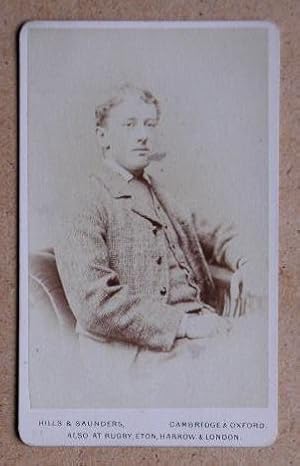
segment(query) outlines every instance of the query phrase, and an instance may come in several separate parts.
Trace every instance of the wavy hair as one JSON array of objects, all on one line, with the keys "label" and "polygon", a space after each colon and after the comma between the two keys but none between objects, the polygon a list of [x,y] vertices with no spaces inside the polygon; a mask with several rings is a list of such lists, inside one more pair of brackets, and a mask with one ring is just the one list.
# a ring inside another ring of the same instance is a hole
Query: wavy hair
[{"label": "wavy hair", "polygon": [[130,95],[135,95],[139,98],[145,103],[154,105],[156,109],[156,121],[158,122],[161,114],[159,102],[157,98],[148,90],[136,87],[129,84],[125,84],[125,85],[121,87],[116,95],[104,103],[97,106],[95,110],[96,128],[105,128],[107,124],[107,120],[111,110],[113,108],[125,101],[126,97]]}]

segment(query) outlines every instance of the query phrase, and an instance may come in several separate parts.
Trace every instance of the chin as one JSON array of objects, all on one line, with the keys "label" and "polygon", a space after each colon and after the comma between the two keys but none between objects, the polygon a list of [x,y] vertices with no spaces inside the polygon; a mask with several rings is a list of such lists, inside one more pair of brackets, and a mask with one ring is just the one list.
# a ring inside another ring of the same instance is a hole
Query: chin
[{"label": "chin", "polygon": [[137,163],[131,166],[130,170],[135,171],[137,171],[145,169],[150,163],[150,161],[142,160],[143,161],[139,161],[139,163]]}]

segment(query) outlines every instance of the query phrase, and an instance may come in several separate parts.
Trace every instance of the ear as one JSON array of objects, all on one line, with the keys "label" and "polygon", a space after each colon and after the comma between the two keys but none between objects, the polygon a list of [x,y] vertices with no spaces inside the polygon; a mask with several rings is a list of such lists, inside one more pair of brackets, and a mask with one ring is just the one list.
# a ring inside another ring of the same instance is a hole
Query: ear
[{"label": "ear", "polygon": [[97,139],[100,141],[98,142],[103,141],[104,141],[107,132],[105,128],[99,127],[97,127],[96,129],[96,133]]},{"label": "ear", "polygon": [[109,146],[108,137],[108,133],[106,128],[98,127],[96,129],[96,133],[97,141],[100,151],[104,154],[105,154],[108,144]]}]

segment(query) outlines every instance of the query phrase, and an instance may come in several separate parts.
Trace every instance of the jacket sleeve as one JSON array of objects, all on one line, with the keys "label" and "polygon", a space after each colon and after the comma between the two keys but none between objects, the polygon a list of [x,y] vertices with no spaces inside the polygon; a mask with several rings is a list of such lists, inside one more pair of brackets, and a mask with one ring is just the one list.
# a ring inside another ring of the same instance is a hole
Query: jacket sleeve
[{"label": "jacket sleeve", "polygon": [[106,226],[107,222],[104,208],[89,203],[79,209],[79,213],[66,223],[62,237],[55,248],[55,252],[58,269],[65,292],[71,308],[78,322],[83,329],[96,335],[116,340],[123,341],[155,350],[168,351],[172,348],[184,313],[177,310],[166,304],[138,295],[132,295],[126,283],[120,283],[117,273],[109,267],[109,254],[106,242]]},{"label": "jacket sleeve", "polygon": [[246,259],[240,250],[239,241],[239,237],[237,232],[233,225],[220,224],[217,226],[213,227],[205,220],[200,220],[198,216],[193,211],[192,216],[193,224],[195,228],[206,259],[209,264],[218,265],[225,267],[235,272],[241,263],[245,263]]}]

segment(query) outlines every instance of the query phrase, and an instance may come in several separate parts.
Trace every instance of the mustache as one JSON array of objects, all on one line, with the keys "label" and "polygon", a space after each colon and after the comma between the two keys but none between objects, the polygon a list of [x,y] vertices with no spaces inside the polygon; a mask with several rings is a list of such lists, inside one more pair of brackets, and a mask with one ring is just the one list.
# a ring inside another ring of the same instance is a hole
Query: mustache
[{"label": "mustache", "polygon": [[152,153],[148,155],[148,160],[155,161],[160,161],[165,158],[167,154],[165,153],[167,152],[154,152],[156,153]]}]

